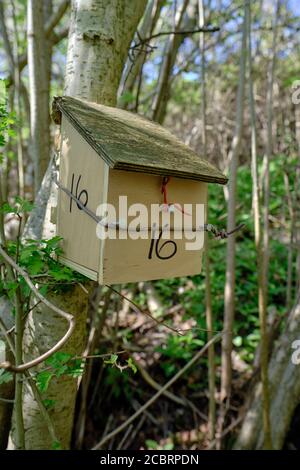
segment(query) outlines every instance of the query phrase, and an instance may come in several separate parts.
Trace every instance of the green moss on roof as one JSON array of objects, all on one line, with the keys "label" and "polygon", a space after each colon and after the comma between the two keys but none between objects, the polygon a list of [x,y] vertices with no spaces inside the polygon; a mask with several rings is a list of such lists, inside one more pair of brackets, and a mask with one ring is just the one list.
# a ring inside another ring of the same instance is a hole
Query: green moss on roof
[{"label": "green moss on roof", "polygon": [[216,168],[198,155],[189,147],[183,143],[162,126],[136,114],[120,109],[83,101],[69,97],[59,97],[54,99],[54,110],[63,113],[76,129],[111,168],[130,171],[156,174],[164,176],[172,176],[222,184],[227,183],[227,178]]}]

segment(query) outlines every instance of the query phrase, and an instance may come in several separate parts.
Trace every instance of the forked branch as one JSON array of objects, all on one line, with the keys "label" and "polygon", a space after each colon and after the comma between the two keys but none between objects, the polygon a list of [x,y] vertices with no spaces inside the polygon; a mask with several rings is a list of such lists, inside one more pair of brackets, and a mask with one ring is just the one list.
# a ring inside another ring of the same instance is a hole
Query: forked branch
[{"label": "forked branch", "polygon": [[31,280],[27,272],[16,263],[6,252],[0,244],[0,254],[8,265],[10,265],[18,274],[22,276],[31,290],[41,302],[67,321],[69,325],[66,333],[53,347],[43,354],[29,362],[16,366],[7,361],[0,363],[0,368],[2,368],[17,373],[22,373],[27,370],[38,365],[57,351],[61,349],[71,336],[75,327],[75,320],[74,316],[66,312],[54,305],[42,295],[38,289]]}]

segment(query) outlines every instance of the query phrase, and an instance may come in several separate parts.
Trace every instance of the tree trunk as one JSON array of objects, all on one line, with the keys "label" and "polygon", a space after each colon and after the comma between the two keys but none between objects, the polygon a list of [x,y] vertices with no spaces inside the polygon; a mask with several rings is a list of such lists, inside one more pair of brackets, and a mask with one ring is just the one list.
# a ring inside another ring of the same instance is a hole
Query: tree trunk
[{"label": "tree trunk", "polygon": [[[215,348],[214,344],[211,344],[208,349],[208,374],[209,396],[209,409],[208,416],[209,438],[211,442],[215,440],[216,408],[215,391],[216,387],[215,352]],[[205,34],[200,32],[199,42],[199,46],[201,65],[200,71],[201,79],[201,118],[202,124],[201,133],[203,153],[204,158],[207,158],[207,144],[206,123],[207,119],[206,112],[206,75],[205,52]],[[206,233],[205,235],[205,292],[206,316],[207,340],[210,341],[213,336],[214,325],[213,320],[213,313],[211,289],[210,259],[209,254],[209,239]],[[205,25],[205,21],[204,0],[198,0],[199,24],[199,28],[203,28]]]},{"label": "tree trunk", "polygon": [[[227,241],[226,268],[226,277],[224,297],[224,328],[225,332],[222,342],[222,359],[221,382],[221,400],[227,399],[230,395],[232,370],[231,363],[232,341],[232,330],[234,317],[235,277],[235,235],[231,235]],[[240,145],[242,136],[244,108],[245,72],[247,52],[246,30],[247,18],[247,9],[245,9],[245,13],[242,36],[242,40],[240,60],[239,83],[238,88],[236,118],[236,127],[228,157],[229,163],[228,211],[227,226],[227,231],[231,230],[235,227],[236,221],[236,184]]]},{"label": "tree trunk", "polygon": [[[0,450],[5,450],[8,442],[9,433],[11,425],[11,419],[13,407],[14,392],[15,388],[13,379],[11,382],[0,384]],[[12,313],[12,305],[4,296],[0,298],[0,318],[1,324],[5,329],[6,331],[12,328],[14,324],[14,321]],[[14,361],[13,356],[7,343],[1,328],[0,330],[0,339],[5,345],[5,351],[1,350],[1,362],[4,360]]]},{"label": "tree trunk", "polygon": [[114,0],[110,2],[99,0],[78,0],[73,2],[70,27],[65,83],[65,94],[95,102],[114,106],[116,102],[118,89],[129,46],[146,4],[146,0],[133,0],[129,2],[124,0]]},{"label": "tree trunk", "polygon": [[251,151],[252,189],[252,201],[254,218],[255,243],[257,260],[258,280],[258,301],[260,332],[260,363],[262,387],[262,408],[264,436],[264,449],[271,449],[272,447],[269,410],[270,412],[270,403],[268,373],[269,345],[269,340],[267,328],[267,314],[266,287],[263,276],[263,260],[260,218],[260,205],[259,198],[257,148],[256,117],[255,104],[252,75],[252,56],[251,21],[251,5],[247,3],[248,14],[247,16],[248,22],[247,26],[248,46],[248,66],[249,100],[251,128]]},{"label": "tree trunk", "polygon": [[[276,348],[272,354],[269,366],[270,400],[270,415],[272,434],[272,440],[273,448],[277,450],[281,449],[284,443],[285,437],[288,431],[293,414],[297,406],[300,402],[300,383],[299,364],[294,363],[292,359],[293,351],[293,342],[300,339],[300,294],[298,291],[298,297],[296,303],[289,316],[286,328],[279,340]],[[236,449],[261,449],[263,444],[262,409],[261,382],[256,387],[245,416],[242,427],[234,447]]]},{"label": "tree trunk", "polygon": [[[168,40],[159,74],[157,89],[152,103],[151,112],[151,118],[156,121],[162,124],[165,118],[167,105],[169,98],[170,87],[169,86],[169,78],[176,60],[178,50],[184,39],[184,35],[177,35],[171,34]],[[189,0],[184,0],[182,5],[175,15],[175,31],[178,31],[182,26],[184,15],[188,6]],[[192,21],[193,25],[196,19],[188,16],[185,22],[184,29],[189,29]]]},{"label": "tree trunk", "polygon": [[[129,93],[133,93],[137,78],[140,74],[144,63],[147,57],[146,47],[141,46],[134,54],[134,57],[127,60],[122,77],[119,89],[119,97],[118,102],[120,107],[127,109],[129,103],[121,97]],[[152,33],[158,20],[163,4],[163,0],[150,0],[147,6],[141,27],[140,26],[136,40],[138,42],[142,39],[148,38]]]},{"label": "tree trunk", "polygon": [[[105,0],[73,0],[72,7],[65,85],[65,94],[110,105],[116,104],[117,91],[130,42],[144,9],[146,0],[116,0],[109,2]],[[46,307],[40,305],[28,316],[24,335],[24,352],[25,360],[29,360],[46,351],[65,333],[66,324]],[[70,377],[64,377],[57,380],[53,380],[43,398],[54,400],[54,407],[49,412],[62,449],[70,448],[71,435],[77,388],[77,380]],[[88,294],[78,285],[61,294],[52,295],[50,301],[73,314],[76,320],[75,334],[64,347],[65,352],[78,355],[84,350]],[[52,181],[51,173],[56,170],[50,165],[44,179],[37,203],[25,232],[25,237],[50,237],[55,233],[55,228],[50,221],[51,206],[56,205],[56,189]],[[50,449],[53,444],[42,416],[30,391],[25,387],[24,398],[24,416],[26,449]],[[14,431],[11,438],[14,442]]]},{"label": "tree trunk", "polygon": [[43,2],[36,0],[28,0],[27,9],[27,25],[28,59],[29,90],[30,100],[30,118],[31,150],[32,159],[34,163],[35,185],[35,191],[37,194],[49,161],[49,76],[47,76],[47,59],[49,59],[46,49],[46,43],[44,27],[44,21]]}]

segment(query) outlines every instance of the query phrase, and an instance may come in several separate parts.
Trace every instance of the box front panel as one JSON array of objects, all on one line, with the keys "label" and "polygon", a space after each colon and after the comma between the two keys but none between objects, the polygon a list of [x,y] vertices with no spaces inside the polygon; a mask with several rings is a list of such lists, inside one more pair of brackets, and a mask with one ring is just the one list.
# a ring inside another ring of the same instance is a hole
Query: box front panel
[{"label": "box front panel", "polygon": [[[108,200],[117,210],[116,221],[123,226],[125,213],[124,206],[120,212],[120,196],[126,196],[128,215],[133,204],[141,204],[145,207],[148,214],[148,220],[139,225],[144,238],[132,239],[130,231],[131,224],[134,220],[134,210],[127,218],[127,239],[119,239],[120,231],[109,230],[110,234],[116,234],[116,239],[107,238],[104,243],[101,264],[102,275],[100,282],[106,284],[110,284],[177,277],[201,273],[201,267],[204,233],[194,233],[198,222],[203,227],[204,220],[197,216],[196,204],[202,205],[204,214],[207,197],[207,184],[200,182],[175,178],[171,178],[166,185],[163,193],[163,178],[153,175],[111,170],[109,171]],[[151,205],[161,205],[166,201],[171,210],[170,218],[163,213],[167,206],[161,206],[159,223],[153,231],[153,219],[151,215]],[[165,225],[166,220],[170,229],[168,234]],[[180,224],[184,219],[188,226]],[[186,204],[192,205],[186,209]],[[189,249],[192,245],[196,249]],[[136,215],[140,213],[137,208]]]},{"label": "box front panel", "polygon": [[[102,160],[84,140],[67,120],[63,117],[60,168],[60,184],[69,191],[95,214],[99,204],[103,201],[107,174],[106,166]],[[63,238],[62,247],[64,251],[62,262],[73,267],[93,279],[97,279],[98,275],[100,250],[100,241],[96,235],[96,222],[63,190],[59,188],[57,232]]]}]

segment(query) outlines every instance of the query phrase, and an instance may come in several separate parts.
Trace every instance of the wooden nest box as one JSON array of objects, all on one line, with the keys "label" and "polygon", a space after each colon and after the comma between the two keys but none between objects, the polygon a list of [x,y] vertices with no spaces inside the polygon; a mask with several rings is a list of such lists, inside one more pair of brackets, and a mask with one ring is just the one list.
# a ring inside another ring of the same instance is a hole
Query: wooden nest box
[{"label": "wooden nest box", "polygon": [[[221,172],[162,127],[138,115],[119,109],[87,102],[69,97],[57,97],[53,104],[53,114],[55,122],[61,124],[61,136],[59,188],[57,215],[57,234],[63,238],[61,262],[101,284],[112,284],[142,281],[198,274],[201,270],[202,250],[186,250],[186,236],[179,239],[175,218],[171,222],[168,240],[162,239],[166,226],[160,218],[158,224],[139,226],[140,235],[131,236],[130,223],[134,221],[135,204],[142,204],[150,212],[153,204],[158,205],[161,218],[166,216],[165,212],[172,212],[190,220],[192,227],[196,222],[195,215],[184,210],[185,204],[207,204],[207,183],[225,184],[228,180]],[[127,221],[118,213],[115,217],[109,213],[99,213],[99,206],[106,203],[119,208],[120,196],[124,196],[131,211]],[[96,229],[98,223],[107,234],[114,232],[117,236],[100,237]]]}]

